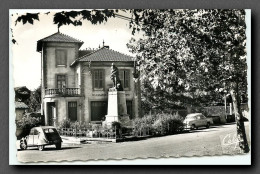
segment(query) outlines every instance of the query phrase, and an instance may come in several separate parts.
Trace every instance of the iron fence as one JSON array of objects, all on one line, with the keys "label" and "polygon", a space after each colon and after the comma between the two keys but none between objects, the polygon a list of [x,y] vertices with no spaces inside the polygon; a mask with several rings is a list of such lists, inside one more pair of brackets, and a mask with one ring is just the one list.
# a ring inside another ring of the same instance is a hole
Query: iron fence
[{"label": "iron fence", "polygon": [[83,137],[90,138],[102,138],[113,139],[120,138],[121,136],[120,132],[118,131],[120,130],[115,127],[111,128],[95,127],[97,128],[89,127],[86,127],[82,128],[62,128],[58,129],[59,134],[63,136]]}]

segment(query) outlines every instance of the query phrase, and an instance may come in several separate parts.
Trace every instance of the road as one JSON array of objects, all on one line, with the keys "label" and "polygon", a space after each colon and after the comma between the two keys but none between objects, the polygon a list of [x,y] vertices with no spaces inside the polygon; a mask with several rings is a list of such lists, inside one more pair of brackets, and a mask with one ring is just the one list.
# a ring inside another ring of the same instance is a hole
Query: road
[{"label": "road", "polygon": [[[167,157],[193,156],[216,155],[220,155],[224,153],[237,153],[239,148],[236,148],[237,143],[233,136],[236,131],[236,124],[225,124],[227,125],[213,126],[208,129],[201,128],[192,132],[167,136],[151,138],[145,140],[126,142],[116,143],[82,144],[78,145],[64,144],[61,150],[56,150],[54,146],[47,146],[44,151],[40,151],[36,148],[30,148],[24,151],[18,150],[17,155],[18,161],[23,162],[35,162],[58,161],[88,160],[105,159],[120,159],[124,158],[126,159],[145,158],[150,157],[154,158]],[[245,124],[248,138],[249,141],[249,124],[247,121]]]}]

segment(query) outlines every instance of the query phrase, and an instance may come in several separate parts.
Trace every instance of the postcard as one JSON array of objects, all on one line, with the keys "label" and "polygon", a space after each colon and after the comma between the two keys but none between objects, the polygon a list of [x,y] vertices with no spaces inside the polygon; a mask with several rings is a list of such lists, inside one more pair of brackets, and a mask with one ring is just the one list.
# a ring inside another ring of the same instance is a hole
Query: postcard
[{"label": "postcard", "polygon": [[[23,165],[56,164],[86,164],[103,162],[103,164],[119,164],[126,159],[131,164],[138,159],[151,164],[162,164],[162,160],[168,160],[165,164],[191,164],[205,164],[213,163],[221,165],[221,158],[244,158],[243,164],[251,164],[251,44],[251,11],[240,9],[89,9],[43,10],[10,10],[10,124],[10,159],[10,163]],[[214,157],[220,159],[219,163],[214,162]],[[233,164],[241,164],[241,162],[233,160]]]}]

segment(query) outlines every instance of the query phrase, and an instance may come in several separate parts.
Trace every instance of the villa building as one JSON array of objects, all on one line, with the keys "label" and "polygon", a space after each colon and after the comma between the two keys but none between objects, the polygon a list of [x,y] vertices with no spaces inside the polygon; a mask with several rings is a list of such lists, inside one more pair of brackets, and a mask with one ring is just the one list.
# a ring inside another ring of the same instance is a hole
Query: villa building
[{"label": "villa building", "polygon": [[58,123],[64,119],[69,119],[72,121],[77,121],[89,123],[101,123],[107,113],[108,91],[114,84],[110,78],[111,64],[114,63],[118,68],[122,85],[126,95],[127,112],[130,116],[130,118],[140,117],[140,107],[141,103],[140,90],[140,83],[138,77],[135,76],[135,63],[133,57],[120,53],[111,49],[107,46],[94,50],[79,50],[83,43],[82,41],[76,39],[58,32],[42,39],[37,42],[37,51],[41,53],[41,73],[42,95],[42,107],[41,111],[45,119],[45,125],[52,125],[57,126]]}]

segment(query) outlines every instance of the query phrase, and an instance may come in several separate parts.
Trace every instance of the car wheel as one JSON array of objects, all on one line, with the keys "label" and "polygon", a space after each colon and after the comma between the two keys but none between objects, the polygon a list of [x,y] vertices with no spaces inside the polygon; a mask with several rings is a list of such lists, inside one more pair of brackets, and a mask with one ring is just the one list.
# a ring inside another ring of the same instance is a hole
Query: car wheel
[{"label": "car wheel", "polygon": [[55,143],[56,149],[61,149],[61,142],[56,144]]},{"label": "car wheel", "polygon": [[20,140],[20,149],[22,150],[26,150],[27,148],[27,144],[26,140]]},{"label": "car wheel", "polygon": [[206,126],[206,128],[209,128],[210,127],[210,123],[208,122]]},{"label": "car wheel", "polygon": [[191,126],[191,130],[194,130],[196,128],[195,124],[192,124]]},{"label": "car wheel", "polygon": [[44,145],[39,145],[38,147],[39,151],[43,151],[44,149]]}]

